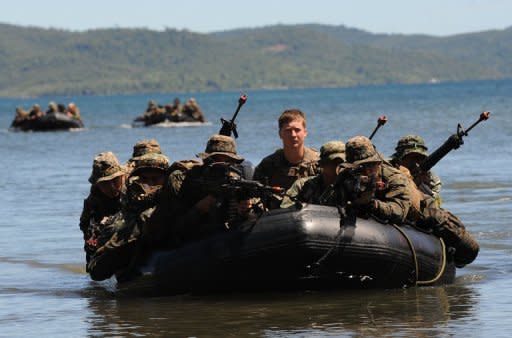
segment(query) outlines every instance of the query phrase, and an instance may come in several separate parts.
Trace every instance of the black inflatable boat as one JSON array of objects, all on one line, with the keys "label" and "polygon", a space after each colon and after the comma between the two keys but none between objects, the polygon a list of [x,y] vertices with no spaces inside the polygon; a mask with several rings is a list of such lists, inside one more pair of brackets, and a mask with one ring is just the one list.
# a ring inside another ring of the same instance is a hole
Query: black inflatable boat
[{"label": "black inflatable boat", "polygon": [[35,119],[24,120],[18,123],[13,122],[11,125],[11,130],[20,131],[54,131],[75,129],[84,128],[82,120],[70,117],[65,114],[59,113],[51,113]]},{"label": "black inflatable boat", "polygon": [[183,126],[199,126],[208,123],[196,120],[188,115],[182,114],[172,116],[168,114],[154,114],[156,115],[146,116],[142,115],[135,118],[132,123],[132,127],[141,127],[143,126],[148,127],[152,126],[159,127],[169,127],[182,125]]},{"label": "black inflatable boat", "polygon": [[140,276],[125,282],[118,278],[118,288],[122,291],[164,293],[202,292],[236,290],[342,288],[396,288],[415,285],[430,285],[454,282],[455,268],[440,239],[410,226],[397,226],[380,223],[374,220],[357,219],[340,221],[338,210],[333,207],[307,205],[301,209],[288,209],[271,211],[256,221],[174,250],[154,252],[137,271]]}]

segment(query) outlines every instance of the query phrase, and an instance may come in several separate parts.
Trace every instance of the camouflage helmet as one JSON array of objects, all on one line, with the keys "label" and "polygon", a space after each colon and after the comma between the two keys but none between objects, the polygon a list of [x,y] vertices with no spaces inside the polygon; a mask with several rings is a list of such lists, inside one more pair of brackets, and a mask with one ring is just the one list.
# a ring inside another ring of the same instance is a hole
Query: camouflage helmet
[{"label": "camouflage helmet", "polygon": [[164,171],[168,170],[170,165],[170,161],[168,157],[162,154],[158,153],[147,153],[147,154],[140,156],[136,162],[135,161],[135,166],[131,174],[132,176],[138,171],[142,169],[158,169]]},{"label": "camouflage helmet", "polygon": [[392,155],[392,158],[399,160],[405,156],[412,153],[416,153],[422,155],[426,157],[429,155],[427,151],[428,149],[425,144],[425,142],[423,138],[419,136],[415,135],[407,135],[400,138],[395,149],[396,153]]},{"label": "camouflage helmet", "polygon": [[89,178],[89,183],[94,184],[104,181],[108,181],[117,177],[125,174],[124,168],[120,164],[116,156],[112,152],[108,151],[109,152],[102,152],[95,156],[93,163],[91,176]]},{"label": "camouflage helmet", "polygon": [[320,159],[319,163],[324,164],[328,162],[337,159],[341,159],[343,163],[346,159],[345,154],[345,144],[340,141],[330,141],[321,146],[320,151]]},{"label": "camouflage helmet", "polygon": [[370,163],[378,163],[382,162],[382,158],[377,152],[373,144],[370,139],[364,136],[357,136],[348,140],[346,144],[346,161],[353,164],[358,165]]},{"label": "camouflage helmet", "polygon": [[204,160],[205,160],[211,156],[216,155],[224,155],[229,157],[237,161],[242,162],[244,159],[237,154],[236,149],[236,145],[234,139],[228,136],[215,134],[209,138],[204,152],[196,155]]},{"label": "camouflage helmet", "polygon": [[136,143],[133,148],[133,152],[131,160],[137,160],[143,155],[151,153],[162,154],[160,146],[157,140],[153,139],[149,139],[151,140],[141,140]]}]

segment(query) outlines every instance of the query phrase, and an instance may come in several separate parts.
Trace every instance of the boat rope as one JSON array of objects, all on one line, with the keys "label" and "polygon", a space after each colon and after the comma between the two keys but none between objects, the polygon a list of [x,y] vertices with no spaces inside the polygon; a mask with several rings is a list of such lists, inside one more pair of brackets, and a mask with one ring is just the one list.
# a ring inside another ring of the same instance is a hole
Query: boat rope
[{"label": "boat rope", "polygon": [[406,239],[411,250],[413,258],[415,269],[415,285],[417,286],[424,285],[428,285],[432,284],[436,282],[441,278],[445,271],[446,267],[446,247],[444,242],[442,238],[438,238],[441,244],[441,266],[437,274],[433,279],[424,281],[419,281],[419,266],[416,251],[412,242],[408,235],[405,232],[405,231],[398,226],[394,224],[392,224]]},{"label": "boat rope", "polygon": [[413,257],[413,261],[415,272],[415,276],[414,285],[418,285],[419,271],[419,266],[415,248],[411,240],[404,230],[399,227],[398,225],[392,224],[391,225],[396,229],[403,235],[407,242],[411,251]]},{"label": "boat rope", "polygon": [[442,250],[442,259],[441,257],[442,262],[441,267],[438,273],[433,279],[426,281],[417,281],[417,285],[427,285],[432,284],[436,282],[441,278],[445,271],[446,267],[447,258],[446,251],[446,247],[444,242],[442,238],[439,238],[441,244]]}]

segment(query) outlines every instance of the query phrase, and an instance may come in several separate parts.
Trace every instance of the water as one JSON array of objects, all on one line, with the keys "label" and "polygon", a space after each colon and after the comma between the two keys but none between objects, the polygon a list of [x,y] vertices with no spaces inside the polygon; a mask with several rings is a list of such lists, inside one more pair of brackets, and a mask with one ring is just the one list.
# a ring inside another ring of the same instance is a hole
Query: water
[{"label": "water", "polygon": [[[281,145],[277,132],[277,117],[285,108],[298,107],[306,112],[308,120],[308,145],[318,148],[326,141],[336,139],[346,140],[357,134],[370,135],[379,115],[385,114],[390,120],[373,139],[384,154],[391,154],[398,137],[411,133],[421,133],[432,151],[454,132],[459,121],[468,127],[484,109],[493,112],[491,119],[474,128],[461,149],[454,151],[434,169],[443,179],[443,195],[445,206],[459,216],[481,244],[481,253],[472,265],[458,271],[457,283],[448,286],[397,290],[303,292],[148,298],[123,297],[116,295],[113,281],[98,283],[90,281],[84,271],[81,233],[78,228],[78,220],[89,186],[88,181],[93,155],[104,150],[113,150],[123,162],[130,157],[133,144],[140,139],[156,138],[173,160],[190,158],[203,150],[208,136],[219,130],[219,117],[229,118],[237,105],[238,92],[195,94],[212,125],[193,128],[129,128],[131,120],[144,109],[149,98],[161,103],[172,101],[174,94],[102,97],[67,97],[27,99],[0,99],[0,155],[3,172],[0,181],[0,336],[76,337],[81,336],[265,336],[269,337],[382,336],[482,336],[507,337],[511,331],[512,290],[512,231],[509,225],[512,214],[511,142],[512,124],[512,81],[408,86],[384,86],[351,88],[248,92],[249,100],[239,116],[238,152],[255,163]],[[50,100],[76,102],[81,109],[87,129],[83,131],[50,133],[13,133],[7,131],[16,105],[23,105],[27,110],[34,102],[44,105]]]}]

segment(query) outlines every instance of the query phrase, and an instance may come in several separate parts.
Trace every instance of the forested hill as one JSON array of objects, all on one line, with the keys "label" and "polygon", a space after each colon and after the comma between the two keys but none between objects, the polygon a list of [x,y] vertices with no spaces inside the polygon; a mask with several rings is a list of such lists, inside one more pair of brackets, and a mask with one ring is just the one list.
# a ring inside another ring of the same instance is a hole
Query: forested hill
[{"label": "forested hill", "polygon": [[374,34],[341,26],[309,25],[280,25],[205,34],[174,30],[154,31],[143,29],[102,29],[79,32],[8,25],[0,23],[0,96],[23,96],[69,94],[103,94],[269,88],[347,86],[363,84],[400,83],[422,83],[434,80],[447,81],[512,78],[512,28],[444,37],[436,37],[421,35],[394,35]]}]

